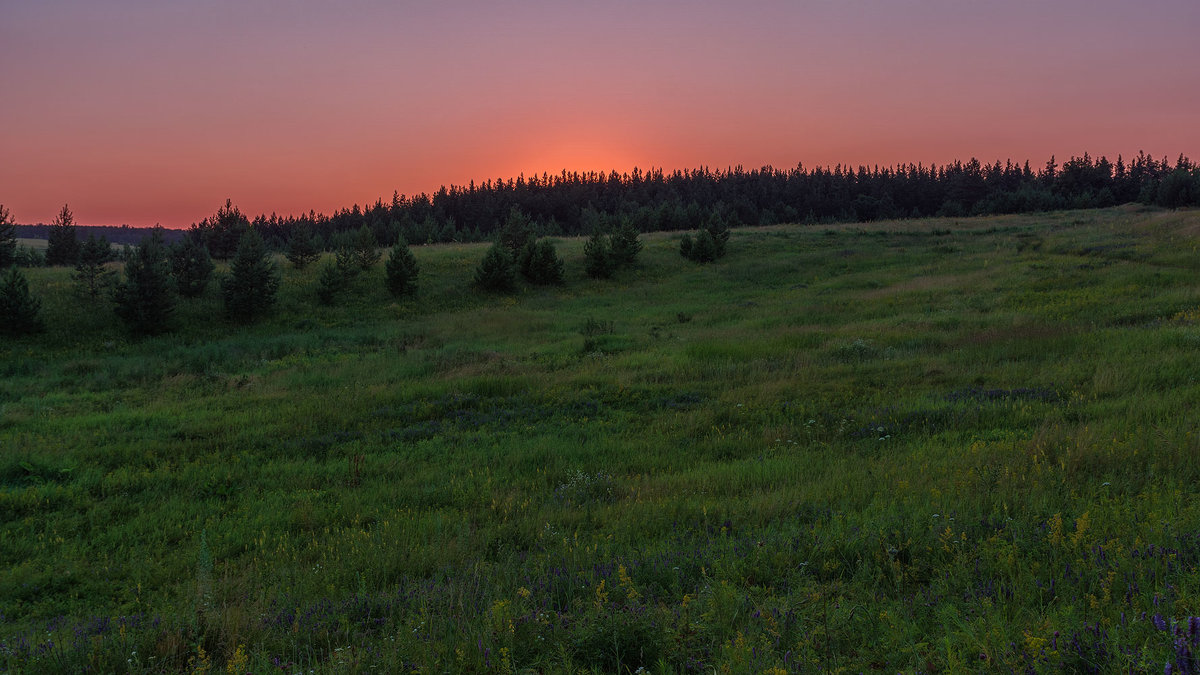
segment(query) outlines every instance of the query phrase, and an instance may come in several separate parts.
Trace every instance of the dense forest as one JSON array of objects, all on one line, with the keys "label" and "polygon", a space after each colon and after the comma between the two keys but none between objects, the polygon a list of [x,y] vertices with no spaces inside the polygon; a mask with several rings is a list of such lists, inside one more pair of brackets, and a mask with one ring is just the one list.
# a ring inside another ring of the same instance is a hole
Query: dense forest
[{"label": "dense forest", "polygon": [[[1138,202],[1172,208],[1200,205],[1200,167],[1182,155],[1173,163],[1141,153],[1129,162],[1085,155],[1058,164],[1053,157],[1039,169],[1011,162],[987,164],[975,159],[941,166],[903,165],[892,167],[775,168],[673,171],[591,172],[498,179],[409,196],[394,194],[390,201],[344,209],[331,215],[267,216],[247,217],[229,202],[213,216],[190,226],[216,258],[232,256],[242,229],[252,225],[272,248],[282,249],[299,226],[314,234],[326,249],[340,248],[365,224],[381,245],[393,245],[400,237],[412,244],[454,241],[491,240],[514,207],[524,213],[540,235],[578,235],[613,229],[624,220],[642,232],[697,229],[716,214],[730,226],[868,221],[885,219],[1020,213]],[[37,236],[25,225],[20,236]]]}]

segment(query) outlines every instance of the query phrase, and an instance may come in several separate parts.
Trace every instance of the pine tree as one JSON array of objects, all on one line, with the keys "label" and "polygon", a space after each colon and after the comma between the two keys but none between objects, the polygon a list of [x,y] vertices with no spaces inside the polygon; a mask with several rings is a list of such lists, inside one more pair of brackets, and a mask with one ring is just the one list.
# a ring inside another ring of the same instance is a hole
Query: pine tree
[{"label": "pine tree", "polygon": [[727,220],[722,208],[715,208],[710,214],[704,229],[710,236],[712,240],[713,259],[719,258],[724,256],[726,251],[726,247],[730,234],[728,227]]},{"label": "pine tree", "polygon": [[685,234],[681,240],[680,249],[680,254],[685,258],[702,263],[712,262],[724,255],[726,250],[726,245],[730,235],[721,206],[711,212],[703,228],[699,230],[694,238],[690,235]]},{"label": "pine tree", "polygon": [[0,269],[5,269],[14,264],[16,257],[16,228],[10,211],[9,211],[0,203]]},{"label": "pine tree", "polygon": [[320,248],[315,236],[307,225],[303,223],[293,229],[289,240],[286,257],[296,269],[301,269],[314,262],[320,257]]},{"label": "pine tree", "polygon": [[704,263],[715,261],[719,257],[718,250],[718,244],[709,229],[703,229],[698,232],[692,250],[692,259],[697,262]]},{"label": "pine tree", "polygon": [[355,263],[361,270],[369,270],[380,260],[382,255],[379,249],[375,236],[370,227],[363,225],[357,232],[354,240],[353,253]]},{"label": "pine tree", "polygon": [[347,247],[341,247],[335,253],[335,264],[337,269],[342,276],[345,283],[347,284],[355,278],[361,270],[358,264],[354,249]]},{"label": "pine tree", "polygon": [[631,266],[636,262],[636,258],[642,247],[638,231],[633,226],[631,221],[627,218],[622,218],[620,225],[610,237],[611,245],[611,256],[616,267],[626,267]]},{"label": "pine tree", "polygon": [[405,241],[401,238],[391,251],[385,266],[386,277],[385,282],[388,289],[394,296],[409,295],[415,294],[417,289],[418,266],[414,256]]},{"label": "pine tree", "polygon": [[207,286],[215,267],[207,248],[198,238],[189,234],[183,241],[170,248],[170,260],[179,295],[190,298],[200,296]]},{"label": "pine tree", "polygon": [[331,305],[335,303],[338,295],[345,289],[347,282],[345,272],[333,261],[327,261],[322,267],[318,279],[316,292],[320,305]]},{"label": "pine tree", "polygon": [[475,284],[484,290],[495,291],[510,291],[515,288],[516,280],[515,266],[512,257],[505,246],[499,243],[495,243],[488,250],[475,272]]},{"label": "pine tree", "polygon": [[249,220],[228,198],[225,205],[212,217],[192,226],[189,235],[196,237],[207,247],[212,257],[223,260],[228,258],[235,253],[243,235],[250,227]]},{"label": "pine tree", "polygon": [[80,294],[92,299],[98,298],[106,288],[110,286],[115,276],[115,272],[104,267],[111,257],[111,249],[107,240],[103,237],[98,239],[92,234],[83,244],[80,248],[78,259],[72,277]]},{"label": "pine tree", "polygon": [[12,267],[0,280],[0,332],[13,336],[30,334],[45,330],[39,315],[41,305],[40,300],[30,294],[27,281],[16,267]]},{"label": "pine tree", "polygon": [[498,237],[499,241],[508,251],[511,257],[515,258],[526,245],[535,237],[528,217],[517,206],[513,206],[510,210],[501,229]]},{"label": "pine tree", "polygon": [[78,259],[79,247],[74,219],[68,205],[64,205],[54,222],[49,226],[47,237],[46,265],[75,265]]},{"label": "pine tree", "polygon": [[551,243],[547,241],[536,242],[531,240],[522,250],[518,266],[523,277],[533,284],[543,285],[562,284],[564,271],[562,262]]},{"label": "pine tree", "polygon": [[221,281],[226,315],[235,321],[244,322],[251,321],[269,312],[275,303],[280,280],[277,268],[269,258],[265,243],[257,231],[251,227],[243,234],[230,267],[230,276]]},{"label": "pine tree", "polygon": [[597,230],[584,245],[585,269],[588,276],[594,278],[608,278],[612,275],[613,267],[610,246],[605,235]]},{"label": "pine tree", "polygon": [[159,334],[170,329],[176,302],[176,296],[161,230],[155,229],[151,235],[143,239],[125,265],[125,279],[116,285],[113,296],[116,313],[133,333],[143,335]]}]

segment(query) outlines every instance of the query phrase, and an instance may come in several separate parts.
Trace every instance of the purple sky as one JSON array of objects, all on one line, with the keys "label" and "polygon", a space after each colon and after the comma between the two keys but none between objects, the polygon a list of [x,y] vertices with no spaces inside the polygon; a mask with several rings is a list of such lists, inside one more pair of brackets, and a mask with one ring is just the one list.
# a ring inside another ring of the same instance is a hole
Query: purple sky
[{"label": "purple sky", "polygon": [[216,211],[228,196],[247,213],[325,211],[474,180],[569,170],[814,165],[1011,159],[1043,164],[1050,155],[1107,154],[1200,155],[1200,3],[1193,0],[1093,1],[835,0],[733,3],[667,1],[563,2],[270,2],[255,0],[65,2],[0,0],[0,200],[20,222],[47,222],[68,202],[80,223],[184,226]]}]

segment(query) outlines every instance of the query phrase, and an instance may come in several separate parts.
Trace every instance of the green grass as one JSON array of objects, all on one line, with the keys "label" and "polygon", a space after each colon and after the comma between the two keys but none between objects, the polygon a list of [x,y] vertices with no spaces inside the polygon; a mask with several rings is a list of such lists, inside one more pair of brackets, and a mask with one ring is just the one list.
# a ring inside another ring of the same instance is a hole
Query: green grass
[{"label": "green grass", "polygon": [[356,280],[353,294],[331,309],[315,304],[317,267],[285,271],[279,310],[262,324],[241,328],[221,321],[218,289],[179,305],[174,333],[141,341],[130,338],[105,304],[83,307],[65,269],[27,269],[32,291],[43,299],[47,333],[0,346],[0,669],[22,672],[278,672],[712,672],[1159,671],[1189,639],[1187,619],[1200,614],[1200,439],[1194,403],[1200,399],[1200,213],[1121,208],[1024,216],[736,230],[724,260],[701,267],[678,256],[679,233],[647,235],[639,266],[605,282],[584,277],[581,239],[558,240],[568,283],[504,296],[480,294],[468,286],[485,244],[414,248],[422,273],[417,298],[395,301],[384,290],[382,265]]},{"label": "green grass", "polygon": [[25,238],[17,238],[16,241],[17,245],[40,250],[44,252],[47,246],[47,239]]}]

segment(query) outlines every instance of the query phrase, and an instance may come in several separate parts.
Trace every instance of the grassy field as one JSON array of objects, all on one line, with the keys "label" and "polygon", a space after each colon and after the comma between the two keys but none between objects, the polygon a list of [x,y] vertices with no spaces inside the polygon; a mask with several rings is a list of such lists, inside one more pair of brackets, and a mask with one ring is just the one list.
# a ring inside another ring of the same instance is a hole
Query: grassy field
[{"label": "grassy field", "polygon": [[43,299],[47,334],[0,346],[0,670],[19,672],[527,672],[682,673],[1155,671],[1192,664],[1200,648],[1200,279],[1200,213],[1121,208],[1024,216],[736,230],[725,259],[702,267],[679,258],[677,234],[646,235],[639,268],[604,282],[582,276],[582,240],[558,241],[569,274],[566,286],[490,297],[468,287],[483,244],[414,248],[422,270],[420,296],[397,303],[384,292],[380,265],[335,309],[315,305],[316,270],[285,270],[281,302],[272,319],[247,329],[223,323],[217,289],[179,306],[175,334],[135,342],[123,332],[109,308],[75,298],[67,269],[27,269],[32,290]]},{"label": "grassy field", "polygon": [[44,252],[47,246],[47,239],[25,238],[17,238],[16,242],[18,246],[23,246],[28,248],[40,250]]}]

